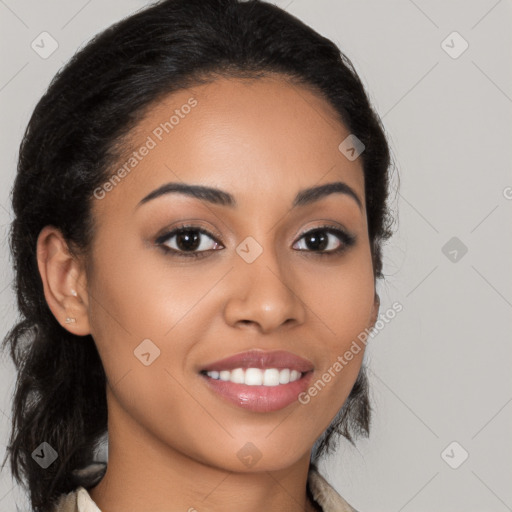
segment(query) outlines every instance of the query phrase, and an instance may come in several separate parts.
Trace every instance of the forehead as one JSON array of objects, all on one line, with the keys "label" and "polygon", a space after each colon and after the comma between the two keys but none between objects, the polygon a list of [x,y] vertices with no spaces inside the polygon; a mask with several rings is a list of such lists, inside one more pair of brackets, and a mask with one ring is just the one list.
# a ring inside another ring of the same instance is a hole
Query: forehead
[{"label": "forehead", "polygon": [[124,175],[111,189],[100,207],[134,208],[139,200],[153,189],[167,182],[184,182],[213,186],[227,190],[240,199],[240,205],[263,195],[267,200],[292,198],[298,190],[318,184],[342,180],[356,190],[364,203],[364,180],[361,159],[349,161],[338,147],[350,134],[331,105],[317,93],[279,76],[270,76],[256,79],[238,78],[219,78],[209,83],[198,85],[172,93],[151,106],[127,140],[125,153],[111,172]]}]

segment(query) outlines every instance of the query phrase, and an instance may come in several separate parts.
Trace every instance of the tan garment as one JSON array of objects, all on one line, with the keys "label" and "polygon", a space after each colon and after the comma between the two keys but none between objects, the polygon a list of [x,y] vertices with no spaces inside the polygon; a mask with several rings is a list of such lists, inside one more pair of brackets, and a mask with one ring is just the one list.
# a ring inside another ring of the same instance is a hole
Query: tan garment
[{"label": "tan garment", "polygon": [[[310,469],[308,477],[308,485],[315,500],[321,507],[323,512],[356,512],[337,492],[320,474],[313,465]],[[85,488],[82,485],[75,490],[60,497],[54,512],[102,512],[94,502]]]}]

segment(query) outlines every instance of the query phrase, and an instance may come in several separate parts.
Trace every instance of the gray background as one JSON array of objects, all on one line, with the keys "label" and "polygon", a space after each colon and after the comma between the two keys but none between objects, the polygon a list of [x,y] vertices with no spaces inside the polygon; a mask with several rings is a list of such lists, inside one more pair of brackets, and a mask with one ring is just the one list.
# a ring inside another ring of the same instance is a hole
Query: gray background
[{"label": "gray background", "polygon": [[[385,281],[378,284],[383,313],[397,300],[404,308],[370,343],[366,358],[370,371],[374,416],[371,437],[352,446],[342,440],[338,452],[320,464],[321,472],[348,501],[360,511],[512,511],[512,271],[512,216],[511,130],[512,122],[512,10],[511,1],[389,1],[284,0],[275,2],[336,42],[354,63],[385,126],[401,180],[399,192],[391,195],[392,207],[399,216],[398,231],[385,248],[384,263]],[[6,236],[11,216],[9,200],[19,143],[31,112],[54,74],[85,42],[102,29],[148,3],[142,0],[103,1],[95,0],[0,0],[1,67],[0,96],[2,119],[0,182],[0,334],[2,338],[16,318],[15,300],[10,285],[13,277]],[[9,358],[1,359],[0,428],[3,458],[10,422],[10,402],[15,375]],[[0,474],[0,511],[11,512],[24,503],[23,491],[15,485],[7,469]],[[30,45],[45,30],[59,43],[56,51],[44,60]],[[464,39],[470,46],[459,55]]]}]

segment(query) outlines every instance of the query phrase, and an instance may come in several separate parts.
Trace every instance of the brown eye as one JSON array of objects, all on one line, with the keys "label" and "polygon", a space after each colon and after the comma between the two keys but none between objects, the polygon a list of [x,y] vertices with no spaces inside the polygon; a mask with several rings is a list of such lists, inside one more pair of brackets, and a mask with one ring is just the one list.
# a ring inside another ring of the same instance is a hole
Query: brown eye
[{"label": "brown eye", "polygon": [[316,252],[320,255],[338,254],[354,244],[356,237],[345,232],[337,228],[330,226],[323,226],[309,231],[302,235],[299,241],[303,240],[306,242],[297,250]]},{"label": "brown eye", "polygon": [[189,256],[196,257],[202,255],[201,253],[207,252],[211,250],[217,250],[221,245],[209,232],[201,228],[192,226],[182,226],[159,237],[155,242],[159,245],[167,252],[175,253],[175,255],[189,257]]}]

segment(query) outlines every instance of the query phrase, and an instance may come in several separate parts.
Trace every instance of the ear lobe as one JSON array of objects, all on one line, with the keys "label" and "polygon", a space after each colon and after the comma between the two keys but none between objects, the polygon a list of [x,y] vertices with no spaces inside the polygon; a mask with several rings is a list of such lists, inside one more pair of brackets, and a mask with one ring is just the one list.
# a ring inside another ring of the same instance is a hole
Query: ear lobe
[{"label": "ear lobe", "polygon": [[46,301],[50,309],[59,323],[70,332],[77,335],[90,335],[90,330],[88,314],[88,301],[86,284],[84,271],[80,262],[70,253],[68,245],[60,230],[53,226],[45,226],[40,232],[37,242],[37,259],[39,272],[41,277]]}]

